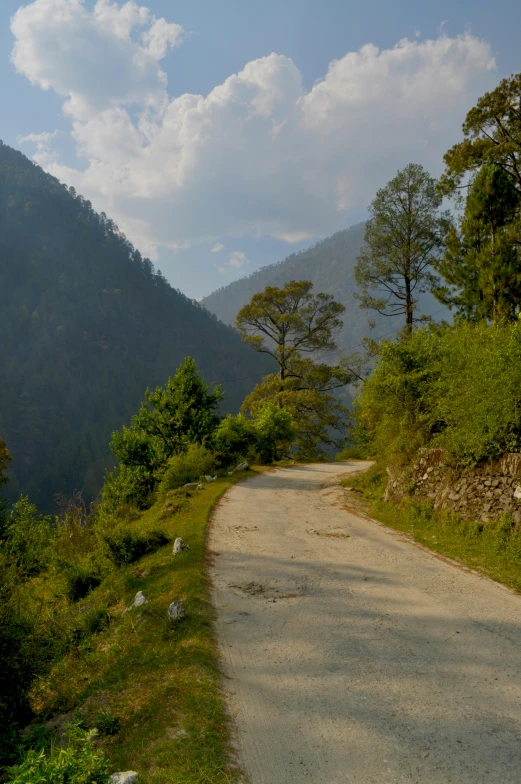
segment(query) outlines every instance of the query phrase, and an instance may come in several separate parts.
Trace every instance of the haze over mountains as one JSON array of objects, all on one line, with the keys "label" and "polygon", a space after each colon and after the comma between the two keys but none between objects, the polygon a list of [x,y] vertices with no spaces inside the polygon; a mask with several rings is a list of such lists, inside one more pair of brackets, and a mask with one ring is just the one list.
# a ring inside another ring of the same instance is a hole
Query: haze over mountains
[{"label": "haze over mountains", "polygon": [[41,510],[51,509],[55,494],[82,489],[88,498],[100,490],[105,469],[113,463],[108,447],[112,431],[127,423],[140,404],[145,388],[163,384],[188,354],[195,358],[207,383],[221,383],[225,392],[224,410],[237,411],[243,399],[261,377],[272,370],[271,362],[242,343],[237,334],[175,289],[135,250],[108,217],[93,211],[91,204],[12,148],[0,143],[0,365],[3,374],[0,401],[0,432],[13,456],[7,492],[11,499],[26,493]]},{"label": "haze over mountains", "polygon": [[[202,300],[201,304],[225,323],[233,325],[238,311],[257,292],[268,286],[280,286],[293,279],[307,279],[313,282],[315,291],[323,291],[333,295],[346,306],[344,325],[337,342],[340,349],[346,351],[356,348],[364,336],[370,334],[377,337],[402,327],[403,318],[390,318],[360,309],[354,296],[356,289],[354,270],[357,257],[363,245],[365,224],[360,223],[340,232],[299,253],[290,255],[281,262],[264,267],[252,274],[218,290]],[[375,330],[370,330],[369,321],[376,322]]]}]

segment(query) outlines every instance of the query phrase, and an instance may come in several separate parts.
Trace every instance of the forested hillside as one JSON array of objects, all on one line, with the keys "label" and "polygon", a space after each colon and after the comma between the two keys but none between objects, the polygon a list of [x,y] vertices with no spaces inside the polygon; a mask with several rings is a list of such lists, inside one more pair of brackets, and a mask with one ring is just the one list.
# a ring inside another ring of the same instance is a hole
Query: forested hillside
[{"label": "forested hillside", "polygon": [[380,316],[360,309],[354,295],[356,288],[354,277],[354,269],[358,255],[363,245],[365,224],[361,223],[340,232],[297,254],[292,254],[279,263],[264,267],[248,277],[234,282],[203,299],[202,304],[226,324],[234,324],[236,315],[242,306],[248,302],[254,294],[268,286],[281,286],[292,280],[311,280],[316,290],[333,294],[338,301],[345,305],[344,326],[338,338],[339,348],[347,349],[359,343],[361,339],[369,333],[369,321],[376,322],[373,336],[377,337],[401,327],[401,320]]},{"label": "forested hillside", "polygon": [[268,359],[252,352],[233,331],[170,286],[148,259],[142,258],[110,219],[93,211],[92,205],[13,149],[0,143],[0,365],[2,369],[2,389],[0,397],[0,433],[13,456],[8,492],[11,499],[24,492],[43,510],[51,508],[56,493],[66,494],[79,487],[89,497],[100,490],[105,468],[113,463],[108,446],[112,431],[128,420],[142,398],[145,388],[164,383],[188,354],[195,358],[207,383],[222,383],[225,393],[224,410],[237,411],[245,395],[272,367]]}]

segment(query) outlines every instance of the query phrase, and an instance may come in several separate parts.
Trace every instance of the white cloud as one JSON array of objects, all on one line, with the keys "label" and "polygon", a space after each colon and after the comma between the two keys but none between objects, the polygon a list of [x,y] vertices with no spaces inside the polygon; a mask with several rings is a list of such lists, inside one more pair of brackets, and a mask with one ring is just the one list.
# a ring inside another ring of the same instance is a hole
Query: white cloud
[{"label": "white cloud", "polygon": [[215,243],[213,247],[211,248],[211,252],[216,253],[218,253],[224,249],[224,245],[221,243]]},{"label": "white cloud", "polygon": [[[496,81],[495,64],[489,45],[468,33],[452,38],[442,33],[436,40],[404,40],[386,51],[369,44],[331,63],[326,76],[306,92],[299,69],[287,56],[274,54],[255,60],[204,96],[188,94],[169,97],[164,73],[158,64],[170,46],[178,44],[183,36],[179,26],[155,19],[145,7],[99,0],[91,12],[81,0],[36,0],[15,13],[11,26],[16,39],[12,61],[32,82],[63,96],[78,154],[86,162],[83,172],[44,159],[43,165],[113,217],[133,241],[149,253],[159,246],[175,248],[201,242],[214,243],[224,236],[271,236],[293,242],[334,232],[365,210],[378,188],[410,161],[420,162],[435,174],[441,171],[442,155],[458,138],[466,110]],[[239,269],[239,259],[229,259],[223,270]]]},{"label": "white cloud", "polygon": [[242,269],[249,261],[247,258],[245,253],[241,251],[234,251],[230,253],[229,259],[226,265],[218,267],[219,273],[224,274],[231,272],[235,270]]},{"label": "white cloud", "polygon": [[[108,108],[137,104],[142,107],[160,107],[165,98],[166,76],[157,63],[166,53],[169,46],[177,45],[181,40],[182,28],[178,25],[167,24],[164,19],[156,19],[147,8],[130,1],[120,5],[109,0],[97,0],[93,11],[87,10],[83,0],[37,0],[17,10],[11,21],[11,29],[15,37],[12,60],[17,70],[43,89],[52,89],[65,98],[64,112],[76,121],[85,121]],[[135,28],[144,28],[141,45],[131,38]]]},{"label": "white cloud", "polygon": [[51,132],[32,133],[24,136],[17,136],[17,142],[22,145],[29,143],[36,145],[37,156],[40,165],[47,167],[57,163],[57,158],[56,154],[52,149],[52,142],[57,136],[58,130]]}]

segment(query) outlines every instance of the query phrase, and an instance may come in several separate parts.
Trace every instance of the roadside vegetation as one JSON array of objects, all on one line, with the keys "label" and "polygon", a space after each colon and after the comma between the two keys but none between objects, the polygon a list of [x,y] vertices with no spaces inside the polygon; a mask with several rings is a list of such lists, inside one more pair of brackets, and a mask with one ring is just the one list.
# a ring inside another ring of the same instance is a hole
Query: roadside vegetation
[{"label": "roadside vegetation", "polygon": [[[446,171],[437,185],[418,167],[408,167],[376,195],[366,233],[367,247],[358,260],[357,277],[362,288],[361,306],[405,315],[405,329],[394,339],[370,344],[371,374],[364,380],[355,403],[356,424],[343,457],[373,457],[377,463],[367,474],[349,479],[348,486],[365,495],[370,515],[392,527],[411,534],[416,541],[521,591],[521,530],[509,513],[477,521],[446,511],[436,511],[411,488],[400,505],[383,502],[388,466],[399,472],[412,464],[421,448],[442,448],[450,466],[460,473],[521,449],[521,116],[521,74],[502,81],[494,91],[485,95],[469,113],[463,126],[464,138],[445,155]],[[436,324],[417,315],[417,293],[428,287],[454,315],[453,323]],[[461,209],[457,220],[439,211],[442,195],[455,196]]]},{"label": "roadside vegetation", "polygon": [[[145,399],[128,425],[113,433],[110,448],[118,463],[108,474],[98,501],[86,505],[80,493],[59,500],[59,515],[42,515],[26,496],[8,508],[6,501],[0,507],[0,758],[0,780],[17,784],[103,784],[111,771],[134,769],[149,783],[228,782],[236,777],[229,754],[227,724],[219,683],[206,564],[206,533],[209,514],[224,490],[245,474],[237,468],[292,461],[302,451],[296,402],[306,397],[308,418],[318,417],[311,442],[318,456],[330,422],[319,419],[335,403],[327,389],[339,387],[349,378],[343,370],[327,368],[301,356],[308,346],[335,348],[333,332],[340,327],[335,315],[341,309],[330,296],[311,294],[311,284],[291,284],[302,293],[293,299],[292,326],[296,342],[285,355],[286,371],[294,379],[297,367],[307,380],[307,388],[279,389],[270,376],[253,404],[241,414],[222,416],[219,410],[223,395],[220,388],[205,384],[193,359],[188,357],[163,387],[145,391]],[[4,484],[11,454],[0,440],[0,485]],[[187,617],[172,622],[167,611],[173,600],[182,602]],[[179,536],[189,548],[173,554],[172,547]],[[269,296],[285,301],[289,292],[271,289]],[[140,606],[131,606],[139,591],[147,598]]]},{"label": "roadside vegetation", "polygon": [[365,500],[362,507],[368,515],[390,527],[409,535],[418,543],[512,588],[521,592],[521,531],[507,514],[488,522],[471,520],[447,510],[433,510],[431,502],[406,497],[400,505],[385,502],[383,498],[387,482],[385,470],[380,463],[365,473],[348,478],[342,483]]}]

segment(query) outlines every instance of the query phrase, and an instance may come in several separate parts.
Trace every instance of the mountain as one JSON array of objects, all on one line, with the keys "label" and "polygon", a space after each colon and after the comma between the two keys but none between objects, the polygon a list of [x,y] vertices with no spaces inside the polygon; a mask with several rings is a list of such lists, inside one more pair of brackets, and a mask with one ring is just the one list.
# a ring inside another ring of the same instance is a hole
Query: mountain
[{"label": "mountain", "polygon": [[0,142],[0,434],[14,457],[7,491],[11,498],[23,492],[44,511],[52,508],[55,493],[69,494],[77,487],[89,497],[99,492],[105,469],[113,463],[108,448],[111,433],[129,420],[141,402],[145,388],[163,384],[187,355],[193,356],[207,382],[221,383],[225,392],[224,410],[237,411],[244,397],[261,377],[272,370],[271,362],[242,343],[235,332],[172,287],[147,259],[140,255],[106,215],[94,212],[90,203],[38,167],[19,152]]},{"label": "mountain", "polygon": [[[404,319],[381,316],[377,313],[361,310],[354,296],[356,289],[353,272],[357,257],[363,245],[365,224],[360,223],[338,233],[299,253],[291,255],[281,262],[264,267],[247,277],[234,282],[218,290],[202,300],[203,305],[225,323],[234,324],[236,315],[240,308],[249,301],[253,295],[268,286],[281,286],[293,279],[312,280],[315,290],[332,294],[346,306],[343,328],[338,338],[339,348],[345,352],[356,348],[364,336],[368,335],[377,338],[400,328]],[[376,323],[374,330],[369,329],[370,320]]]}]

